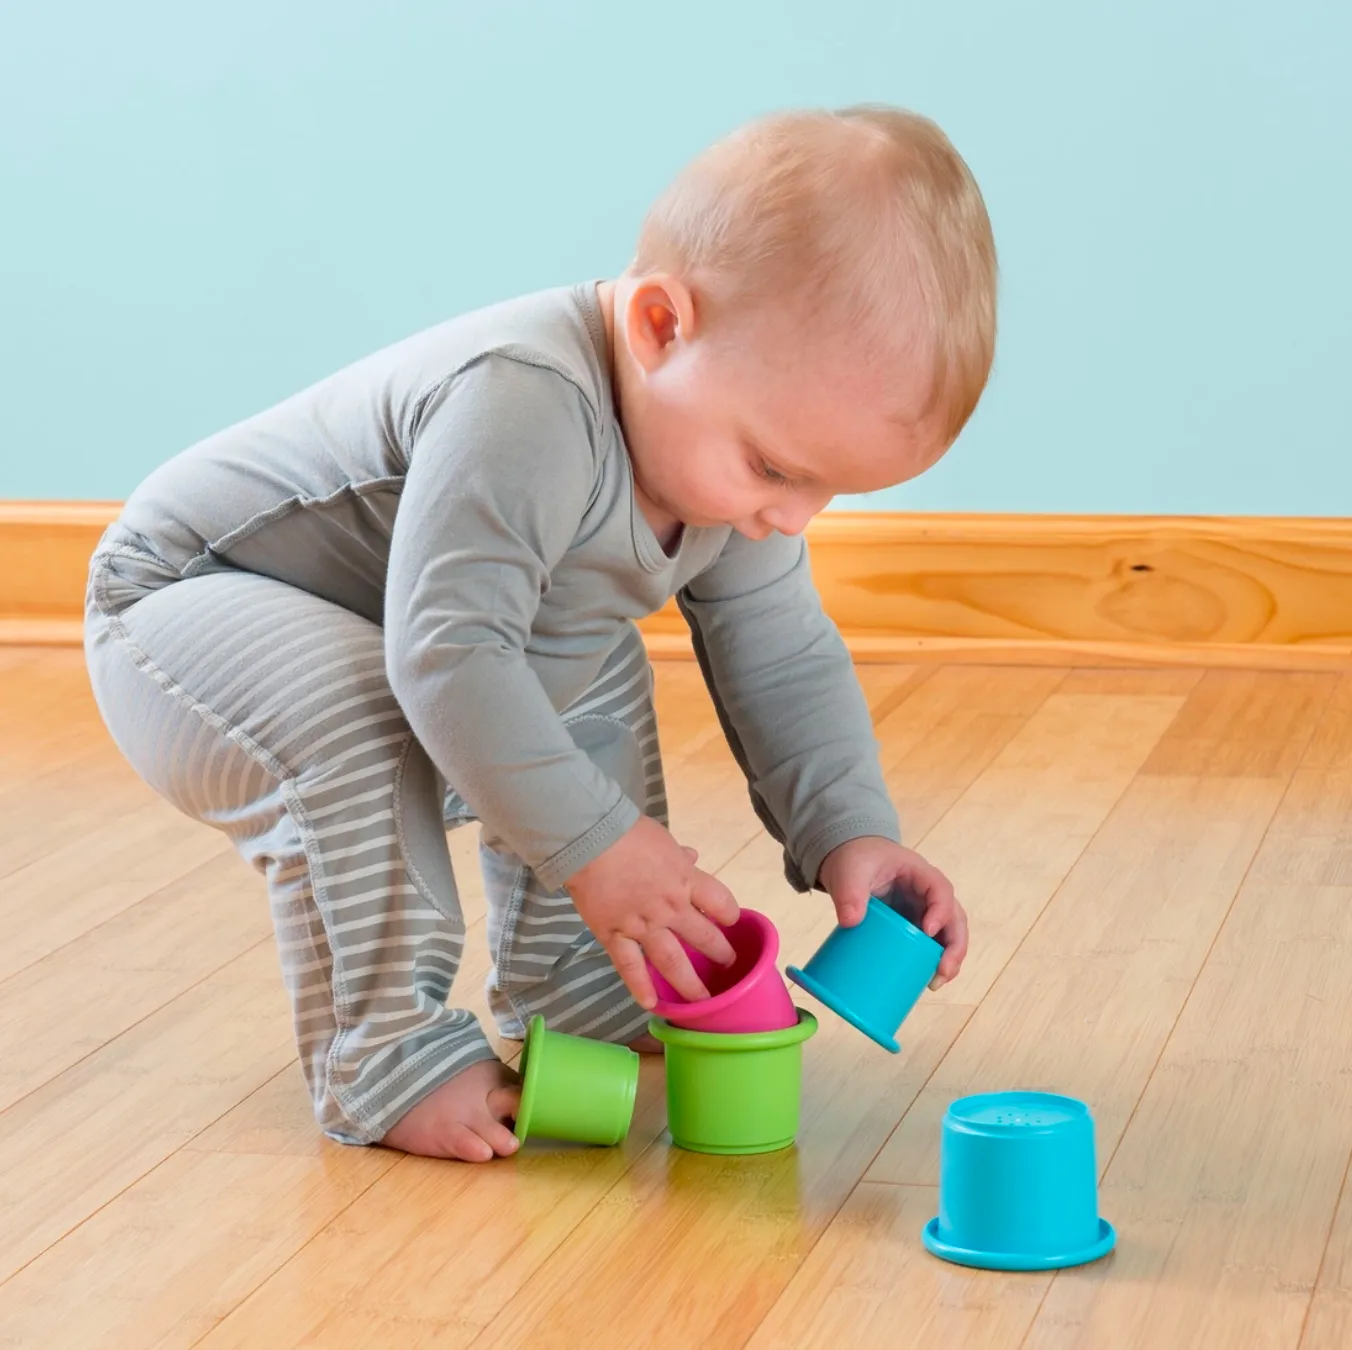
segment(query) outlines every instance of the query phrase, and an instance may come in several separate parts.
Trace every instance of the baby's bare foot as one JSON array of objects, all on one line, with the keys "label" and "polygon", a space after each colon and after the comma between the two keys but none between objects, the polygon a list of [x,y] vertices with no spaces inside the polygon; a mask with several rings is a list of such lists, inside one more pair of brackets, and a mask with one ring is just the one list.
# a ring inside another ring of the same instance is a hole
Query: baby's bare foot
[{"label": "baby's bare foot", "polygon": [[520,1102],[519,1078],[510,1068],[495,1059],[474,1063],[428,1095],[402,1116],[380,1141],[383,1145],[412,1154],[477,1162],[489,1161],[496,1156],[508,1156],[518,1150],[519,1142],[503,1122],[514,1118]]}]

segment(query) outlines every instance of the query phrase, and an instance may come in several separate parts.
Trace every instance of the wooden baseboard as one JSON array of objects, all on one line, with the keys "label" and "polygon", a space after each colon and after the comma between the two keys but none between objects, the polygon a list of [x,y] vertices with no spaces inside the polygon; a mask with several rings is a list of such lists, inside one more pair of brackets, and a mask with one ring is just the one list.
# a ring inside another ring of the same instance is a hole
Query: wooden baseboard
[{"label": "wooden baseboard", "polygon": [[[1352,669],[1352,519],[934,515],[830,513],[816,519],[809,531],[814,571],[825,603],[858,660],[927,660],[1078,665],[1201,664],[1286,669]],[[115,503],[0,503],[0,644],[78,643],[87,561],[101,532],[117,511]],[[673,604],[644,623],[644,631],[654,656],[689,656],[689,638]]]}]

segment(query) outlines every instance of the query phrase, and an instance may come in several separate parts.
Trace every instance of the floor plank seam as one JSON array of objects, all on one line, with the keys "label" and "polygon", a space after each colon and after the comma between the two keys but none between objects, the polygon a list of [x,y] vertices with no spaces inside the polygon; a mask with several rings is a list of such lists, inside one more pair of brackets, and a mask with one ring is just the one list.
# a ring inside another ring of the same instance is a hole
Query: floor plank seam
[{"label": "floor plank seam", "polygon": [[[1271,809],[1263,829],[1202,959],[1199,963],[1191,985],[1175,1016],[1117,1138],[1113,1148],[1099,1169],[1099,1184],[1102,1185],[1135,1120],[1163,1059],[1192,1000],[1199,982],[1226,927],[1276,818],[1290,793],[1295,777],[1328,711],[1332,696],[1332,691],[1308,734],[1299,759],[1287,777],[1281,793]],[[1023,1350],[1034,1331],[1042,1311],[1061,1272],[1053,1272],[1017,1350]],[[1299,1350],[1318,1285],[1318,1273],[1312,1286],[1300,1337],[1292,1349]],[[1321,1273],[1337,1213],[1335,1204],[1319,1267]],[[1344,1169],[1343,1186],[1352,1165],[1352,1149]],[[1139,770],[1132,781],[1140,777]]]},{"label": "floor plank seam", "polygon": [[253,952],[263,945],[275,941],[271,933],[253,942],[192,982],[135,1020],[116,1034],[63,1067],[58,1073],[38,1084],[0,1108],[0,1120],[4,1120],[5,1115],[31,1097],[135,1030],[145,1022],[158,1014],[166,1007],[189,994],[232,964]]},{"label": "floor plank seam", "polygon": [[[867,1175],[915,1104],[921,1097],[948,1054],[961,1036],[975,1012],[977,1005],[969,1005],[967,1016],[955,1032],[947,1050],[939,1058],[930,1072],[919,1085],[892,1129],[863,1167],[854,1183],[828,1218],[789,1276],[779,1293],[766,1309],[764,1314],[737,1350],[743,1350],[752,1341],[783,1298],[796,1275],[806,1264],[831,1227],[862,1185],[879,1183],[867,1182]],[[908,1183],[883,1183],[901,1185]]]},{"label": "floor plank seam", "polygon": [[1273,821],[1277,818],[1292,789],[1296,774],[1303,765],[1310,746],[1328,714],[1332,696],[1332,689],[1319,715],[1312,725],[1299,759],[1288,774],[1281,793],[1273,805],[1261,834],[1236,885],[1235,890],[1199,964],[1188,993],[1182,1002],[1132,1108],[1109,1157],[1100,1169],[1100,1180],[1105,1177],[1137,1114],[1139,1107],[1156,1075],[1160,1064],[1194,995],[1196,988],[1227,925],[1257,859],[1270,834]]},{"label": "floor plank seam", "polygon": [[1321,1253],[1320,1259],[1310,1291],[1302,1321],[1299,1335],[1295,1343],[1294,1350],[1299,1350],[1305,1343],[1324,1270],[1326,1265],[1334,1231],[1347,1189],[1349,1175],[1352,1171],[1352,1150],[1350,1150],[1348,1161],[1344,1169],[1336,1200],[1332,1210]]},{"label": "floor plank seam", "polygon": [[[186,870],[171,877],[152,891],[132,901],[123,908],[108,915],[102,920],[0,978],[0,993],[4,990],[5,985],[20,975],[93,935],[109,925],[124,918],[139,906],[157,898],[166,890],[178,885],[198,870],[218,864],[220,858],[233,855],[233,849],[227,846],[218,853],[204,860],[189,866]],[[0,876],[0,883],[6,879]]]},{"label": "floor plank seam", "polygon": [[287,1259],[261,1276],[256,1284],[249,1289],[200,1336],[188,1343],[187,1350],[192,1350],[208,1338],[258,1292],[290,1266],[310,1245],[316,1237],[336,1221],[364,1196],[405,1162],[409,1155],[398,1155],[390,1166],[376,1176],[344,1205],[329,1217],[325,1224],[307,1240],[299,1245]]},{"label": "floor plank seam", "polygon": [[936,666],[925,668],[919,673],[908,676],[900,688],[893,691],[884,698],[873,712],[871,719],[875,727],[880,727],[884,721],[900,708],[904,706],[942,667]]}]

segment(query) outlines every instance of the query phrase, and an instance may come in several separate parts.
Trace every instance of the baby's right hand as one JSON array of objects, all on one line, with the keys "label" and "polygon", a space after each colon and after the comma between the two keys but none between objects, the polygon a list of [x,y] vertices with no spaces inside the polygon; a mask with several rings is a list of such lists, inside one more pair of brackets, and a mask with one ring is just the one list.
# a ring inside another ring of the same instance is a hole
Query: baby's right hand
[{"label": "baby's right hand", "polygon": [[730,891],[712,876],[697,869],[695,851],[682,847],[664,827],[645,816],[614,844],[572,876],[565,884],[581,916],[613,961],[618,972],[640,1006],[649,1010],[658,1002],[645,957],[685,999],[696,1000],[709,996],[677,938],[723,965],[731,964],[736,955],[721,929],[735,922],[740,912]]}]

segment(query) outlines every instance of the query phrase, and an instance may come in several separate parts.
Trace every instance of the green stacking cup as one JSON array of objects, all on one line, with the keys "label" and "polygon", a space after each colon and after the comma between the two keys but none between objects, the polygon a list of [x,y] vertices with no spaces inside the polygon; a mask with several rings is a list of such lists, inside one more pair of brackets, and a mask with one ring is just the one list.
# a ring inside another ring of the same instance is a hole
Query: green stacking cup
[{"label": "green stacking cup", "polygon": [[536,1136],[607,1146],[620,1143],[627,1136],[633,1116],[639,1075],[639,1056],[627,1047],[549,1031],[541,1015],[531,1018],[521,1061],[522,1095],[514,1132],[521,1142]]},{"label": "green stacking cup", "polygon": [[803,1044],[818,1029],[815,1017],[799,1009],[797,1025],[783,1030],[734,1034],[702,1032],[677,1027],[657,1017],[648,1024],[651,1034],[665,1045],[669,1131],[676,1146],[690,1151],[730,1155],[769,1153],[793,1145],[799,1127]]}]

